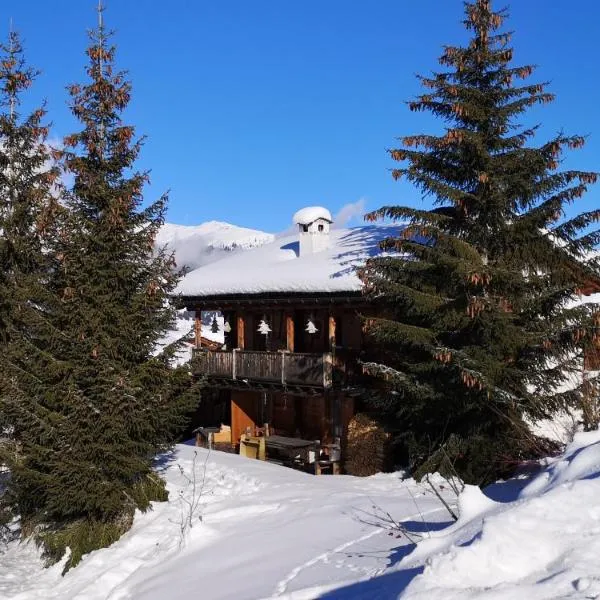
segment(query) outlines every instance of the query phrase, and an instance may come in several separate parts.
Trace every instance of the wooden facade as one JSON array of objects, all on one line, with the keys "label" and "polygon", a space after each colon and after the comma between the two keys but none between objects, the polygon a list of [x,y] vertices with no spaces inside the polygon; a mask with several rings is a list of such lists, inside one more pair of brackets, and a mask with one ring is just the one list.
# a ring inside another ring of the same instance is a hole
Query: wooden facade
[{"label": "wooden facade", "polygon": [[[593,337],[593,342],[589,348],[584,359],[584,371],[596,371],[600,370],[600,333],[598,333]],[[591,281],[581,290],[582,296],[587,296],[600,293],[600,280]],[[596,323],[599,328],[600,326],[600,306],[596,318]]]},{"label": "wooden facade", "polygon": [[[322,444],[343,443],[348,424],[354,413],[354,396],[360,380],[359,357],[363,345],[361,313],[367,309],[360,293],[350,294],[321,294],[310,297],[298,295],[219,297],[184,298],[182,302],[197,314],[196,337],[197,342],[192,363],[194,375],[207,379],[206,421],[214,420],[220,416],[231,429],[232,445],[236,445],[243,434],[257,432],[315,440]],[[203,311],[220,311],[226,323],[223,345],[219,348],[202,344],[200,318]],[[268,324],[268,334],[260,333],[260,322]],[[204,421],[201,425],[218,425]],[[216,403],[222,407],[215,410]]]},{"label": "wooden facade", "polygon": [[[219,425],[218,421],[231,427],[231,442],[234,446],[247,432],[297,437],[327,444],[339,440],[344,448],[348,424],[354,414],[354,399],[363,382],[359,359],[365,347],[362,325],[364,319],[385,313],[385,308],[367,304],[359,292],[343,294],[315,294],[311,296],[291,294],[182,298],[181,303],[198,315],[193,365],[194,375],[207,379],[206,410],[205,425]],[[223,345],[208,343],[200,336],[202,311],[218,311],[223,314],[226,325]],[[600,370],[600,339],[598,349],[586,353],[584,370]],[[600,285],[590,285],[585,294],[600,292]],[[260,322],[268,324],[268,334],[261,332]]]},{"label": "wooden facade", "polygon": [[318,441],[322,444],[331,444],[337,439],[342,440],[350,420],[354,413],[354,399],[341,393],[329,395],[300,396],[283,392],[264,392],[231,390],[231,434],[233,446],[248,429],[253,433],[289,436]]}]

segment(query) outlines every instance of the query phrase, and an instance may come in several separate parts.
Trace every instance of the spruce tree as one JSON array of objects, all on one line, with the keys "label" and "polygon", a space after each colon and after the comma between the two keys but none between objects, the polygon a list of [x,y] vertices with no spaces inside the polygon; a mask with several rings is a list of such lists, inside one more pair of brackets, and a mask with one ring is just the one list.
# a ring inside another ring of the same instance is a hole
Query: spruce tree
[{"label": "spruce tree", "polygon": [[[58,190],[58,169],[53,165],[52,152],[47,144],[48,126],[44,124],[45,108],[39,108],[25,116],[21,115],[22,95],[32,84],[37,74],[24,60],[22,45],[17,32],[11,32],[6,44],[0,45],[0,438],[0,463],[12,469],[22,462],[22,439],[27,436],[28,427],[39,418],[30,401],[30,394],[36,395],[40,383],[34,373],[45,369],[44,348],[48,341],[43,334],[48,295],[47,284],[52,261],[49,253],[44,251],[52,239],[59,207],[56,197]],[[19,486],[18,476],[15,472],[0,500],[0,513],[9,517],[20,509],[14,493]]]},{"label": "spruce tree", "polygon": [[599,280],[600,270],[594,251],[600,240],[600,232],[592,226],[600,217],[598,209],[566,218],[567,206],[582,196],[597,174],[559,168],[563,150],[583,147],[584,138],[561,133],[539,145],[533,144],[537,127],[522,126],[519,121],[528,108],[554,100],[544,84],[527,82],[535,68],[514,65],[509,33],[501,29],[507,13],[493,11],[490,0],[466,2],[464,26],[473,35],[465,47],[446,46],[440,60],[444,71],[419,78],[425,92],[409,104],[410,111],[432,113],[443,123],[443,133],[411,135],[401,138],[401,147],[388,151],[400,165],[392,171],[394,179],[405,178],[434,202],[434,210],[388,205],[367,215],[368,220],[390,219],[407,225],[382,245],[393,253],[371,259],[361,273],[368,296],[386,301],[390,313],[366,323],[373,347],[367,370],[381,379],[381,389],[373,403],[396,432],[396,443],[408,450],[410,463],[417,475],[437,469],[457,470],[468,482],[483,483],[506,471],[535,443],[523,419],[548,418],[559,407],[577,405],[584,390],[567,385],[571,375],[581,369],[582,351],[598,338],[599,317],[589,305],[572,306],[586,283]]},{"label": "spruce tree", "polygon": [[114,69],[115,50],[101,21],[98,29],[91,33],[86,82],[69,86],[72,112],[82,125],[81,130],[65,138],[61,160],[74,185],[65,191],[59,229],[47,252],[56,260],[46,287],[51,295],[46,306],[46,370],[35,373],[39,384],[38,394],[30,400],[32,418],[23,419],[27,430],[21,434],[20,460],[12,465],[12,497],[26,529],[42,543],[49,562],[60,559],[69,547],[71,552],[66,568],[76,565],[84,553],[111,543],[130,527],[136,509],[146,510],[152,502],[168,498],[163,482],[152,470],[154,454],[170,445],[196,402],[187,368],[172,369],[170,361],[177,348],[176,344],[156,355],[157,343],[172,326],[175,314],[169,298],[180,276],[167,249],[155,249],[155,237],[164,220],[167,196],[145,204],[142,191],[149,175],[134,168],[143,141],[135,138],[134,128],[123,122],[122,114],[130,101],[131,87],[125,74]]},{"label": "spruce tree", "polygon": [[36,71],[26,65],[19,36],[16,32],[11,32],[7,43],[0,45],[0,263],[0,341],[5,347],[14,332],[23,325],[20,313],[27,307],[28,295],[35,293],[27,285],[36,281],[46,268],[42,250],[43,236],[48,230],[50,213],[55,203],[52,193],[59,171],[51,166],[51,151],[47,144],[48,126],[44,124],[45,109],[41,107],[22,119],[20,113],[22,95],[32,84],[37,75]]},{"label": "spruce tree", "polygon": [[215,314],[211,323],[211,332],[216,334],[217,333],[219,332],[219,325],[218,323],[216,314]]}]

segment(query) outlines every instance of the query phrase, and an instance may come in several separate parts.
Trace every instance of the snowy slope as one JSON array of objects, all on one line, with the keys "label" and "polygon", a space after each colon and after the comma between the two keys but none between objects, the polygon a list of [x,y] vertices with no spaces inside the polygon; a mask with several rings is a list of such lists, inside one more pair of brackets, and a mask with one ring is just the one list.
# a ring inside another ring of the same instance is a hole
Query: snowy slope
[{"label": "snowy slope", "polygon": [[[449,525],[447,513],[429,490],[411,480],[402,481],[399,474],[388,474],[362,479],[347,476],[317,477],[251,459],[179,445],[171,456],[163,457],[158,466],[168,482],[170,502],[156,504],[150,513],[136,515],[132,530],[114,545],[86,556],[80,566],[60,578],[61,565],[43,570],[34,545],[11,542],[0,554],[0,598],[14,599],[151,600],[202,598],[217,600],[403,599],[408,600],[523,600],[600,598],[600,432],[578,434],[563,456],[549,460],[539,475],[491,485],[484,493],[469,485],[459,499],[460,519]],[[423,538],[415,547],[390,527],[386,513]],[[194,472],[198,493],[193,495]]]},{"label": "snowy slope", "polygon": [[[163,458],[160,468],[168,483],[170,502],[154,504],[152,512],[136,515],[133,528],[114,545],[86,556],[79,566],[62,577],[60,564],[44,571],[34,545],[11,542],[0,556],[0,598],[26,600],[58,599],[113,600],[188,600],[193,597],[211,600],[253,600],[278,597],[311,587],[306,598],[313,598],[314,585],[338,586],[359,578],[375,576],[403,557],[405,541],[390,534],[383,511],[388,511],[397,520],[406,520],[412,528],[423,528],[423,519],[434,527],[446,517],[433,495],[412,481],[402,482],[398,474],[379,475],[366,479],[343,476],[314,476],[283,467],[234,455],[197,449],[180,444],[172,456]],[[194,498],[198,500],[197,508],[192,511],[191,528],[184,525]],[[195,474],[198,491],[195,496],[190,481]]]},{"label": "snowy slope", "polygon": [[197,226],[188,226],[165,223],[160,230],[156,240],[157,247],[167,246],[175,252],[175,256],[178,267],[185,267],[192,269],[227,256],[238,250],[243,250],[256,247],[273,241],[275,235],[261,231],[235,226],[224,222],[210,221]]}]

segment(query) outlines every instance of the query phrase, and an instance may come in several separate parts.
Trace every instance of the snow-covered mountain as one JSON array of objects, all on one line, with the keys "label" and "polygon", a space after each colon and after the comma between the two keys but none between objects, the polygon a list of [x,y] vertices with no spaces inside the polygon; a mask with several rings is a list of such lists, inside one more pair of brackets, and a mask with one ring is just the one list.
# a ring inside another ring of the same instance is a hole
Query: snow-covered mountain
[{"label": "snow-covered mountain", "polygon": [[236,226],[225,222],[210,221],[196,226],[188,226],[165,223],[159,232],[156,241],[158,247],[167,246],[175,252],[175,256],[178,267],[186,267],[191,270],[228,255],[232,252],[256,247],[273,241],[275,235],[265,232]]},{"label": "snow-covered mountain", "polygon": [[[196,226],[189,226],[165,223],[160,230],[156,240],[156,248],[166,246],[175,253],[177,267],[192,270],[235,253],[267,244],[273,241],[275,236],[269,233],[233,225],[225,222],[210,221]],[[157,345],[156,352],[160,352],[163,347],[180,339],[189,336],[193,330],[195,313],[183,309],[178,311],[176,325]],[[223,317],[211,313],[203,315],[202,336],[212,340],[223,340]],[[174,364],[183,364],[191,359],[192,342],[186,344],[177,357]],[[216,334],[211,331],[212,318],[216,318],[221,328]]]}]

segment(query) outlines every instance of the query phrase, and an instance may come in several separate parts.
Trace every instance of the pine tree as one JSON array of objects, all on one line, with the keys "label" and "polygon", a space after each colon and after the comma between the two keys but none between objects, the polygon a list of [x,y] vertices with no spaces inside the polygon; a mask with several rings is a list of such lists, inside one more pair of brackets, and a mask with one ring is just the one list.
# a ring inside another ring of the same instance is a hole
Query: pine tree
[{"label": "pine tree", "polygon": [[214,315],[211,324],[211,332],[216,334],[217,333],[219,332],[219,327],[216,315]]},{"label": "pine tree", "polygon": [[69,547],[71,552],[66,568],[76,565],[84,553],[113,542],[132,525],[133,513],[167,497],[163,482],[152,470],[153,456],[170,445],[196,402],[187,368],[172,369],[170,363],[176,344],[154,357],[158,341],[173,324],[175,314],[169,298],[179,279],[172,255],[165,249],[155,250],[155,237],[164,220],[167,196],[145,205],[142,192],[149,175],[134,169],[143,140],[136,140],[133,126],[123,123],[122,114],[130,100],[131,87],[124,73],[114,70],[114,50],[100,18],[99,28],[91,34],[87,83],[70,86],[72,112],[83,128],[63,141],[62,162],[74,185],[65,194],[59,234],[47,251],[57,260],[47,285],[54,294],[47,308],[47,370],[37,374],[40,392],[30,401],[34,418],[25,419],[19,463],[12,465],[13,495],[26,530],[34,532],[50,562],[60,559]]},{"label": "pine tree", "polygon": [[594,255],[600,236],[591,226],[600,219],[598,208],[566,219],[566,206],[582,196],[597,174],[559,169],[564,148],[581,148],[584,138],[559,134],[537,147],[533,142],[537,127],[521,127],[517,119],[530,107],[554,100],[544,84],[526,82],[535,69],[512,64],[511,34],[500,30],[507,13],[492,11],[490,0],[466,2],[464,26],[473,34],[467,47],[446,46],[439,62],[447,70],[419,79],[426,91],[408,105],[413,112],[427,111],[444,122],[444,134],[424,134],[402,137],[402,147],[388,151],[393,160],[403,163],[392,172],[395,179],[405,178],[435,202],[433,211],[388,205],[366,216],[370,221],[385,218],[408,225],[382,245],[396,254],[371,259],[361,273],[367,295],[387,300],[389,315],[367,322],[374,349],[367,369],[383,381],[374,405],[397,431],[396,442],[407,449],[416,475],[440,468],[456,470],[469,482],[481,483],[494,478],[527,451],[534,441],[523,420],[546,417],[560,407],[578,403],[582,389],[559,391],[573,372],[581,369],[582,348],[597,339],[599,318],[590,305],[571,306],[581,288],[600,277],[599,261]]}]

